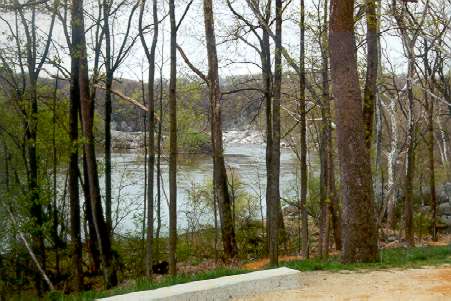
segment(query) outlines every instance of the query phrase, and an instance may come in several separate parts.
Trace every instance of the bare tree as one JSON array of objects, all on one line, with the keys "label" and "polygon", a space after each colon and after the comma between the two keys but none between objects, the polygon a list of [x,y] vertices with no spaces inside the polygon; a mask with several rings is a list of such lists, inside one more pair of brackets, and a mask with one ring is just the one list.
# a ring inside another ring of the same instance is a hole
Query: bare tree
[{"label": "bare tree", "polygon": [[[81,41],[77,31],[72,31],[72,36],[71,40],[67,37],[69,45],[71,62],[70,97],[70,108],[69,123],[71,144],[71,152],[69,160],[69,189],[70,211],[70,228],[72,247],[72,263],[74,267],[74,283],[76,291],[81,291],[83,287],[82,253],[81,232],[80,198],[79,191],[79,176],[78,160],[79,156],[78,149],[78,141],[79,137],[78,128],[78,123],[80,104],[79,70],[80,58],[78,52],[79,48],[75,48],[74,46],[80,45]],[[79,9],[80,2],[74,1],[71,7],[72,14],[76,14]],[[78,24],[74,24],[78,18],[72,16],[71,21],[71,26],[76,28]]]},{"label": "bare tree", "polygon": [[177,121],[176,98],[176,69],[177,59],[176,55],[177,35],[177,28],[175,16],[175,0],[169,0],[170,32],[170,71],[169,94],[169,109],[170,129],[169,172],[169,271],[171,275],[175,276],[177,271],[176,268],[176,256],[177,234],[177,153]]},{"label": "bare tree", "polygon": [[234,226],[231,208],[231,200],[228,188],[228,184],[224,158],[224,153],[222,137],[221,102],[221,93],[219,84],[218,63],[214,26],[213,5],[212,0],[204,0],[204,15],[205,33],[207,46],[208,64],[208,80],[210,104],[211,124],[211,136],[213,152],[213,168],[214,190],[215,197],[218,201],[221,221],[221,226],[224,250],[224,254],[226,258],[234,258],[237,254],[237,246],[235,236]]},{"label": "bare tree", "polygon": [[128,54],[136,39],[132,37],[129,40],[131,27],[132,19],[139,4],[136,4],[131,8],[125,28],[125,32],[121,37],[121,41],[119,41],[119,50],[115,54],[113,48],[115,37],[113,30],[114,15],[124,3],[119,3],[117,8],[113,7],[114,0],[103,0],[102,4],[103,14],[103,34],[105,49],[104,57],[105,73],[105,150],[105,213],[108,232],[112,240],[112,215],[111,208],[112,204],[111,187],[111,153],[112,149],[111,136],[112,95],[112,89],[115,73]]},{"label": "bare tree", "polygon": [[307,185],[308,181],[307,174],[307,143],[306,120],[306,100],[305,91],[306,87],[305,60],[305,0],[300,0],[300,79],[299,83],[300,95],[299,109],[300,121],[299,128],[300,126],[300,205],[299,203],[302,223],[302,230],[301,234],[302,246],[302,254],[305,258],[309,258],[309,242],[308,221],[308,217],[306,208],[307,198]]},{"label": "bare tree", "polygon": [[147,164],[147,217],[146,256],[146,274],[149,278],[152,274],[153,254],[153,243],[154,221],[154,182],[155,148],[155,91],[154,87],[155,77],[155,56],[159,30],[158,17],[157,0],[153,1],[152,9],[153,13],[153,37],[150,51],[146,43],[143,32],[142,21],[145,3],[145,0],[142,0],[141,4],[139,21],[140,25],[140,38],[149,64],[148,87],[148,110],[147,114],[148,132],[148,144],[149,152]]},{"label": "bare tree", "polygon": [[83,4],[83,0],[75,0],[73,4],[72,15],[73,21],[72,36],[76,36],[77,43],[72,43],[73,48],[79,50],[76,52],[80,55],[79,62],[79,82],[80,94],[81,116],[83,135],[86,140],[84,147],[86,160],[87,184],[89,192],[93,222],[95,229],[99,249],[102,260],[102,266],[106,288],[109,288],[117,284],[117,275],[112,260],[111,242],[106,223],[104,218],[101,200],[95,150],[93,130],[94,108],[93,98],[90,92],[90,87],[84,25]]},{"label": "bare tree", "polygon": [[[414,245],[413,220],[413,183],[415,175],[415,155],[416,137],[415,133],[416,129],[414,118],[415,113],[413,84],[415,73],[415,45],[419,36],[421,28],[428,10],[428,0],[425,3],[421,18],[418,22],[412,21],[408,22],[405,17],[410,15],[408,9],[408,3],[403,3],[400,9],[397,7],[397,3],[393,0],[391,4],[391,8],[401,37],[405,55],[408,60],[407,76],[406,83],[406,88],[408,103],[407,156],[407,166],[405,184],[404,209],[404,226],[406,242],[410,245]],[[434,183],[432,194],[432,208],[436,207],[435,187]],[[408,24],[414,23],[415,27],[409,29]],[[391,221],[392,226],[395,223]]]}]

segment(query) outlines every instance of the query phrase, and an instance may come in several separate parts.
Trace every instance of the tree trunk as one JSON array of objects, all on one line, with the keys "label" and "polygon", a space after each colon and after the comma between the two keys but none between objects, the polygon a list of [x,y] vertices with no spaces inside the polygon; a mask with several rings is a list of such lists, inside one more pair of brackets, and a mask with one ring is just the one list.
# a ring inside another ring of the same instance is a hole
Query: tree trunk
[{"label": "tree trunk", "polygon": [[[159,114],[158,132],[157,137],[158,141],[157,148],[157,216],[156,239],[155,256],[157,260],[159,260],[160,252],[160,243],[159,241],[162,221],[161,223],[161,154],[162,132],[163,108],[163,76],[162,72],[163,60],[164,59],[162,56],[162,64],[160,68],[160,77]],[[163,44],[162,46],[162,54],[163,52]]]},{"label": "tree trunk", "polygon": [[111,151],[112,146],[111,137],[111,126],[112,104],[112,95],[113,73],[111,64],[112,60],[111,46],[110,23],[109,25],[110,8],[111,4],[109,0],[103,0],[102,7],[103,5],[103,31],[105,39],[105,93],[105,113],[104,111],[105,141],[104,149],[105,157],[105,213],[107,229],[107,232],[112,240],[112,183],[111,174],[112,170],[111,161]]},{"label": "tree trunk", "polygon": [[430,182],[431,201],[432,217],[432,241],[438,241],[437,226],[437,202],[435,182],[434,149],[434,142],[435,144],[434,135],[434,100],[430,99],[429,103],[428,122],[428,153],[430,176],[429,180]]},{"label": "tree trunk", "polygon": [[[82,252],[81,233],[81,225],[79,186],[78,181],[79,177],[78,158],[78,122],[80,101],[79,80],[79,57],[73,47],[71,50],[71,70],[70,93],[69,131],[71,143],[71,151],[69,161],[69,191],[70,213],[70,227],[71,243],[72,265],[74,270],[74,274],[73,278],[75,290],[80,292],[83,288]],[[72,45],[77,45],[81,42],[77,39],[77,35],[72,35]],[[76,21],[73,17],[71,21]]]},{"label": "tree trunk", "polygon": [[344,205],[343,214],[343,248],[342,261],[347,262],[358,262],[373,261],[377,259],[377,235],[374,210],[370,160],[370,155],[365,143],[365,127],[362,109],[362,102],[357,69],[357,60],[355,47],[354,26],[354,1],[345,1],[331,0],[331,11],[329,41],[333,90],[336,102],[337,143]]},{"label": "tree trunk", "polygon": [[275,0],[276,18],[275,43],[275,58],[273,94],[272,115],[272,156],[271,161],[273,181],[271,184],[271,193],[270,197],[271,209],[269,248],[270,266],[278,266],[278,246],[280,222],[282,218],[279,213],[280,209],[280,189],[279,185],[280,175],[280,113],[281,93],[282,71],[282,0]]},{"label": "tree trunk", "polygon": [[305,259],[309,258],[309,246],[308,217],[306,209],[307,195],[307,185],[308,181],[307,174],[307,163],[306,159],[307,149],[306,113],[306,102],[305,93],[306,85],[305,62],[305,0],[300,0],[300,13],[301,17],[300,24],[300,81],[299,85],[300,93],[300,102],[299,106],[300,112],[300,175],[300,205],[299,203],[302,227],[301,233],[302,249],[302,255]]},{"label": "tree trunk", "polygon": [[371,149],[375,107],[377,87],[378,63],[379,56],[378,55],[378,16],[376,12],[376,0],[366,0],[366,21],[367,31],[366,35],[367,45],[367,63],[366,78],[364,90],[363,107],[363,117],[365,125],[365,139],[366,145],[371,154]]},{"label": "tree trunk", "polygon": [[320,42],[322,70],[321,74],[322,78],[321,123],[319,148],[320,166],[320,207],[319,230],[319,257],[327,257],[328,251],[326,247],[328,239],[327,231],[329,218],[328,213],[329,191],[329,169],[328,165],[329,161],[329,139],[330,131],[329,127],[330,119],[330,108],[328,112],[330,98],[329,91],[329,67],[327,51],[327,1],[325,1],[323,23],[322,30],[322,34],[320,38]]},{"label": "tree trunk", "polygon": [[143,35],[142,20],[144,9],[145,1],[141,1],[140,18],[140,34],[141,42],[145,50],[149,66],[149,72],[148,91],[149,97],[147,117],[148,123],[148,148],[147,173],[147,225],[146,248],[146,276],[152,277],[153,253],[154,214],[154,181],[155,159],[155,76],[155,56],[159,33],[158,18],[157,1],[154,0],[152,5],[153,9],[153,37],[151,47],[149,52]]},{"label": "tree trunk", "polygon": [[84,136],[86,140],[84,147],[86,155],[86,162],[89,192],[91,204],[92,215],[100,253],[102,260],[102,265],[106,289],[117,285],[117,277],[116,272],[112,263],[112,253],[110,236],[108,232],[108,228],[103,215],[95,151],[93,130],[94,104],[90,94],[87,54],[84,27],[83,4],[83,0],[75,0],[73,4],[72,18],[74,18],[73,24],[75,25],[72,29],[72,34],[77,36],[79,43],[72,46],[80,52],[80,58],[79,69],[80,73],[79,80],[80,94],[82,127]]},{"label": "tree trunk", "polygon": [[52,237],[55,255],[55,262],[56,278],[60,278],[60,257],[59,250],[61,245],[60,240],[58,233],[58,219],[57,196],[57,159],[56,136],[56,107],[58,87],[58,72],[55,82],[53,94],[52,115],[52,170],[53,168],[52,183],[53,187],[52,188],[53,195],[52,196]]},{"label": "tree trunk", "polygon": [[[264,83],[265,110],[266,128],[266,152],[265,156],[266,162],[266,226],[267,248],[269,254],[270,225],[269,225],[271,217],[271,189],[273,180],[272,167],[272,154],[271,149],[273,144],[272,139],[272,74],[271,63],[270,40],[269,34],[263,25],[263,36],[261,44],[262,53],[261,57],[262,63],[262,75]],[[267,23],[269,22],[271,1],[268,1],[266,12]]]},{"label": "tree trunk", "polygon": [[175,5],[174,0],[169,0],[170,32],[171,32],[170,43],[170,72],[169,95],[170,142],[169,167],[169,247],[169,271],[172,276],[176,276],[176,255],[177,233],[177,184],[176,180],[177,172],[177,121],[176,98],[176,40],[177,32],[175,16]]},{"label": "tree trunk", "polygon": [[399,140],[398,137],[398,125],[396,114],[396,100],[392,97],[389,104],[387,106],[387,110],[389,115],[391,127],[390,128],[390,150],[387,155],[387,192],[382,206],[383,206],[382,210],[380,214],[378,224],[382,223],[383,218],[385,214],[385,210],[387,213],[387,222],[392,228],[395,223],[396,195],[397,183],[396,178],[397,180],[396,172],[397,174],[397,162],[399,154],[398,147]]},{"label": "tree trunk", "polygon": [[[341,212],[339,202],[339,198],[337,192],[335,181],[335,171],[334,156],[332,140],[332,135],[330,132],[329,137],[329,143],[328,166],[329,172],[328,170],[329,181],[328,179],[329,187],[329,205],[330,217],[332,225],[335,245],[336,250],[342,250],[342,242],[341,219]],[[332,130],[330,123],[329,124],[329,130]]]},{"label": "tree trunk", "polygon": [[322,89],[321,112],[322,120],[320,146],[320,160],[321,164],[320,177],[321,184],[320,191],[320,256],[328,256],[329,236],[329,221],[331,221],[336,249],[341,250],[341,243],[340,210],[336,193],[333,147],[332,128],[331,103],[329,77],[329,63],[327,34],[328,28],[328,1],[325,1],[324,8],[324,12],[322,26],[322,34],[320,38],[320,43],[322,71],[321,73],[322,79]]},{"label": "tree trunk", "polygon": [[213,5],[212,0],[204,0],[204,18],[206,42],[207,46],[208,64],[208,79],[211,117],[211,136],[213,152],[213,165],[214,193],[217,198],[220,210],[222,236],[224,251],[224,255],[226,259],[234,258],[237,254],[237,248],[233,221],[233,217],[231,209],[231,201],[228,186],[227,176],[224,159],[224,154],[222,136],[221,98],[221,93],[219,84],[218,65],[216,42],[214,27]]},{"label": "tree trunk", "polygon": [[[147,220],[147,185],[148,181],[147,179],[148,171],[147,173],[148,156],[148,152],[147,123],[148,125],[147,118],[147,112],[144,112],[143,117],[144,144],[144,188],[143,205],[143,209],[142,232],[142,237],[143,243],[145,240],[146,233],[147,226],[146,228]],[[141,91],[143,104],[146,108],[148,105],[146,101],[145,89],[144,80],[142,76],[141,87]]]},{"label": "tree trunk", "polygon": [[[37,93],[37,80],[32,73],[30,77],[31,109],[31,113],[28,117],[28,125],[26,129],[26,136],[28,148],[29,174],[29,189],[31,193],[31,199],[30,214],[33,218],[35,222],[35,230],[32,239],[32,249],[37,259],[41,264],[44,271],[46,270],[46,262],[44,239],[43,231],[44,215],[42,206],[40,202],[38,175],[38,166],[37,151],[36,147],[37,143],[37,116],[38,112]],[[36,272],[35,279],[38,294],[41,294],[44,289],[41,276],[38,271]]]},{"label": "tree trunk", "polygon": [[94,274],[98,274],[100,269],[100,257],[98,245],[97,246],[98,241],[95,229],[91,206],[90,193],[89,195],[88,173],[87,169],[86,156],[83,148],[83,176],[84,180],[83,187],[83,192],[85,199],[85,219],[88,224],[88,232],[85,232],[85,239],[87,243],[88,251],[91,256],[92,263],[90,267],[90,271]]},{"label": "tree trunk", "polygon": [[405,239],[410,246],[414,246],[413,219],[413,183],[415,175],[415,142],[416,144],[414,117],[414,105],[413,78],[415,70],[414,43],[413,40],[408,47],[408,67],[406,84],[408,103],[408,126],[407,133],[408,131],[407,144],[408,149],[407,152],[407,169],[405,187],[404,221],[405,231]]},{"label": "tree trunk", "polygon": [[428,132],[427,134],[428,144],[427,148],[428,152],[428,160],[430,176],[429,179],[429,185],[430,189],[431,197],[432,225],[432,241],[438,241],[437,228],[437,202],[436,198],[435,175],[434,152],[434,146],[435,142],[434,135],[434,99],[428,97],[428,88],[432,94],[434,92],[433,87],[433,76],[430,71],[430,65],[428,60],[427,41],[425,38],[424,43],[425,52],[423,58],[424,62],[425,78],[425,83],[424,100],[426,105],[428,117]]}]

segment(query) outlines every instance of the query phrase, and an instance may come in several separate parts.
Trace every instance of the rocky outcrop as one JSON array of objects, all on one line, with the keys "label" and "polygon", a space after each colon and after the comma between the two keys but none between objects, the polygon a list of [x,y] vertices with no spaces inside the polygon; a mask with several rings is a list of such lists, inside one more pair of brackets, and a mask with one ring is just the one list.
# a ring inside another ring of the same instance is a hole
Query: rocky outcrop
[{"label": "rocky outcrop", "polygon": [[[265,144],[264,133],[258,130],[250,129],[245,130],[229,130],[223,132],[223,139],[224,145],[231,144]],[[113,129],[112,134],[112,145],[113,149],[122,150],[139,149],[144,147],[144,132],[114,131]],[[203,153],[211,153],[211,146],[208,144],[201,146],[200,151]],[[285,141],[281,141],[281,147],[286,148],[290,147],[289,143]]]},{"label": "rocky outcrop", "polygon": [[223,140],[224,144],[263,144],[264,140],[262,132],[255,130],[247,129],[249,130],[234,130],[224,131],[223,134]]},{"label": "rocky outcrop", "polygon": [[437,210],[437,214],[438,216],[439,222],[448,228],[448,231],[451,230],[451,183],[447,183],[443,184],[439,191],[439,196],[438,200],[439,202]]},{"label": "rocky outcrop", "polygon": [[117,131],[113,131],[111,132],[112,138],[112,148],[115,149],[121,150],[128,149],[126,150],[133,149],[139,149],[144,147],[144,133],[142,132],[129,132]]},{"label": "rocky outcrop", "polygon": [[[250,129],[244,130],[229,130],[223,132],[223,140],[224,144],[265,144],[264,132],[258,130]],[[280,145],[284,148],[290,147],[289,143],[285,141],[281,141]]]}]

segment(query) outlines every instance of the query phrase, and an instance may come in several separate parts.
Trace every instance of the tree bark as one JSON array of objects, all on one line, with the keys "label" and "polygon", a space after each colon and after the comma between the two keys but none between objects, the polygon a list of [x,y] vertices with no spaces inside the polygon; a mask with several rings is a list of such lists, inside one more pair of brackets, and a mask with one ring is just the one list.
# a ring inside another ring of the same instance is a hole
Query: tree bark
[{"label": "tree bark", "polygon": [[[267,247],[268,255],[269,253],[270,237],[271,205],[271,190],[273,185],[272,160],[272,147],[273,143],[272,124],[272,103],[273,91],[272,92],[273,77],[271,63],[270,36],[265,26],[262,25],[263,33],[261,44],[262,75],[264,83],[265,110],[266,128],[266,151],[265,155],[266,165],[266,227]],[[271,1],[268,1],[265,12],[265,21],[268,23],[271,15]]]},{"label": "tree bark", "polygon": [[423,56],[424,63],[425,77],[425,85],[424,98],[427,110],[428,118],[428,131],[427,135],[428,143],[428,162],[430,175],[429,180],[429,184],[431,196],[432,225],[432,241],[438,241],[437,226],[437,205],[436,194],[435,177],[434,146],[435,142],[434,133],[434,99],[428,97],[428,88],[432,94],[434,91],[433,87],[434,77],[434,73],[431,69],[428,58],[428,44],[425,38],[424,43],[425,52]]},{"label": "tree bark", "polygon": [[341,250],[341,241],[340,210],[336,193],[335,178],[332,129],[331,98],[330,94],[329,73],[329,61],[327,36],[328,28],[328,1],[325,1],[324,7],[324,11],[321,34],[319,43],[320,43],[322,71],[321,73],[322,79],[322,88],[321,111],[322,120],[320,137],[320,161],[321,165],[320,174],[320,207],[320,256],[327,256],[329,243],[329,220],[332,226],[335,244],[337,250]]},{"label": "tree bark", "polygon": [[203,0],[204,10],[204,21],[208,60],[208,79],[210,106],[211,122],[211,137],[213,153],[213,167],[214,193],[217,198],[220,211],[222,236],[224,251],[224,255],[226,259],[234,258],[237,254],[237,247],[232,213],[231,208],[231,200],[228,188],[227,174],[225,166],[223,145],[222,136],[221,97],[221,93],[219,84],[218,65],[216,42],[214,27],[213,5],[212,0]]},{"label": "tree bark", "polygon": [[301,18],[300,23],[300,81],[299,85],[300,93],[300,102],[299,106],[300,110],[300,175],[300,205],[299,203],[302,227],[301,233],[302,249],[302,256],[305,258],[309,258],[309,242],[308,221],[308,217],[306,208],[307,196],[307,185],[308,181],[307,174],[307,142],[306,119],[306,104],[305,91],[306,87],[305,60],[305,0],[300,0],[300,14]]},{"label": "tree bark", "polygon": [[329,103],[330,99],[329,90],[329,65],[327,51],[327,1],[325,1],[323,22],[320,39],[321,59],[322,92],[321,103],[321,124],[319,144],[320,170],[320,207],[319,230],[319,240],[318,244],[319,254],[320,257],[327,257],[328,251],[327,247],[329,238],[328,237],[328,222],[329,218],[328,214],[329,190],[329,154],[331,150],[329,147],[329,136],[331,131],[329,127],[330,119],[330,110]]},{"label": "tree bark", "polygon": [[[80,292],[83,288],[82,254],[81,231],[81,224],[79,186],[78,181],[79,177],[78,158],[78,122],[80,102],[79,79],[79,57],[77,48],[71,47],[71,69],[70,92],[70,103],[69,126],[71,145],[71,151],[69,159],[69,191],[70,213],[70,225],[71,245],[72,263],[74,270],[74,274],[73,278],[75,290]],[[72,40],[72,46],[80,44],[79,38],[73,31]],[[77,18],[72,18],[73,23]],[[77,25],[72,24],[72,27]],[[71,9],[77,9],[73,7]]]},{"label": "tree bark", "polygon": [[415,167],[415,129],[413,113],[414,115],[414,99],[412,83],[412,78],[414,74],[414,66],[415,62],[413,58],[409,58],[407,81],[408,109],[408,135],[407,168],[405,184],[404,213],[405,239],[410,246],[414,246],[413,219],[413,186]]},{"label": "tree bark", "polygon": [[[93,212],[91,208],[91,203],[89,189],[89,184],[87,167],[85,150],[83,148],[83,177],[84,181],[83,185],[83,192],[85,200],[85,221],[87,221],[88,226],[88,230],[85,234],[85,238],[88,250],[91,256],[92,263],[90,267],[90,272],[94,274],[98,274],[100,270],[100,257],[98,245],[98,241],[95,229],[93,216]],[[81,119],[81,115],[79,118]],[[80,112],[80,106],[79,109]]]},{"label": "tree bark", "polygon": [[279,214],[280,208],[280,189],[279,185],[280,177],[280,113],[281,93],[282,71],[282,0],[275,0],[276,18],[275,43],[275,51],[273,95],[272,114],[272,156],[271,161],[273,181],[271,184],[271,193],[270,197],[271,211],[269,248],[270,266],[278,266],[278,251],[280,221],[284,218]]},{"label": "tree bark", "polygon": [[105,61],[104,59],[105,67],[105,110],[104,114],[105,138],[104,152],[105,158],[105,215],[108,235],[110,235],[110,239],[112,239],[112,183],[111,174],[112,170],[111,161],[112,144],[111,139],[111,126],[112,104],[112,96],[113,72],[111,64],[112,60],[110,26],[109,21],[111,2],[110,0],[103,0],[102,7],[103,5],[103,31],[105,39]]},{"label": "tree bark", "polygon": [[[159,241],[162,221],[161,220],[161,154],[162,132],[163,108],[163,76],[162,72],[163,64],[163,56],[162,59],[162,63],[160,69],[159,106],[159,120],[158,124],[157,145],[157,215],[156,240],[156,245],[155,250],[156,258],[158,261],[160,254],[160,243]],[[163,52],[163,44],[162,46],[162,54]]]},{"label": "tree bark", "polygon": [[142,0],[140,14],[140,36],[142,44],[145,50],[149,66],[149,73],[148,90],[149,98],[147,115],[148,125],[148,148],[147,173],[147,224],[146,247],[146,276],[152,277],[153,253],[154,214],[154,181],[155,159],[155,76],[155,56],[158,39],[159,30],[158,19],[157,1],[154,0],[152,5],[153,17],[153,37],[151,47],[149,52],[142,31],[142,18],[145,2]]},{"label": "tree bark", "polygon": [[354,1],[344,1],[332,0],[329,37],[331,72],[333,91],[336,101],[337,142],[343,198],[343,249],[342,258],[343,262],[360,262],[373,261],[377,259],[377,235],[374,210],[370,160],[370,155],[365,143],[365,127],[362,109],[362,102],[357,69],[357,62],[354,32]]},{"label": "tree bark", "polygon": [[106,289],[117,285],[117,277],[116,272],[112,263],[112,253],[110,236],[108,232],[108,228],[103,215],[95,151],[93,130],[94,104],[90,94],[87,54],[84,27],[83,4],[83,0],[74,0],[73,5],[72,18],[74,18],[73,23],[72,34],[77,36],[79,40],[79,44],[72,45],[79,50],[80,57],[79,68],[79,82],[80,92],[81,114],[83,135],[86,140],[84,146],[86,157],[86,165],[87,171],[89,192],[93,221],[98,243],[100,253],[102,260],[102,266],[105,284]]},{"label": "tree bark", "polygon": [[175,16],[175,5],[174,0],[169,0],[170,32],[170,72],[169,95],[170,142],[169,167],[169,249],[169,271],[172,276],[176,276],[176,256],[177,234],[177,184],[176,180],[177,174],[177,120],[176,97],[176,42],[177,30]]},{"label": "tree bark", "polygon": [[372,138],[376,97],[377,88],[378,62],[379,58],[378,53],[378,16],[376,12],[376,0],[366,0],[366,21],[367,31],[366,35],[367,47],[367,52],[366,59],[367,63],[366,78],[364,90],[363,105],[363,116],[365,124],[365,140],[367,148],[371,151]]}]

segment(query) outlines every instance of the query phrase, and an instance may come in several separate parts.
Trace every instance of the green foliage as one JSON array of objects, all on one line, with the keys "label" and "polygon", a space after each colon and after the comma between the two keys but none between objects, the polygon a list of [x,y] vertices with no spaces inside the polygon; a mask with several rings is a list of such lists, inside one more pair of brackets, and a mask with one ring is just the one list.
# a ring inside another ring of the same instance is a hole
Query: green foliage
[{"label": "green foliage", "polygon": [[[208,132],[209,127],[206,125],[207,115],[205,109],[201,106],[202,94],[202,86],[196,82],[187,82],[179,81],[177,89],[177,134],[179,153],[207,153],[211,152],[210,140]],[[164,129],[169,129],[169,114],[164,114]],[[169,139],[166,139],[166,150],[168,147]]]},{"label": "green foliage", "polygon": [[[18,231],[24,232],[26,236],[41,233],[47,238],[52,238],[51,231],[51,221],[54,210],[50,205],[54,195],[53,184],[53,162],[56,163],[58,178],[63,179],[60,175],[65,173],[71,148],[68,132],[68,102],[63,93],[58,92],[54,100],[54,86],[43,81],[39,83],[37,88],[38,102],[38,113],[32,117],[28,91],[21,99],[14,99],[7,95],[7,90],[0,90],[0,144],[0,217],[1,221],[0,241],[2,261],[2,280],[0,284],[0,292],[6,287],[10,290],[27,288],[35,271],[34,263],[30,260],[29,255],[22,244],[16,237]],[[43,208],[43,226],[38,226],[35,219],[30,214],[31,209],[30,170],[28,154],[30,145],[33,141],[27,140],[26,129],[36,118],[37,139],[35,143],[37,156],[38,172],[38,202]],[[16,216],[17,224],[13,224],[7,213],[6,207]],[[65,213],[61,210],[57,215],[58,224],[64,225],[62,220]],[[17,277],[17,271],[22,271],[21,275]],[[58,188],[61,188],[61,183],[57,183]],[[53,245],[55,241],[48,240]],[[54,148],[56,157],[54,161]],[[62,191],[58,191],[61,197]],[[61,230],[66,229],[62,225]]]},{"label": "green foliage", "polygon": [[178,142],[182,149],[183,149],[183,153],[211,153],[210,136],[204,132],[186,131],[183,135],[178,135]]}]

